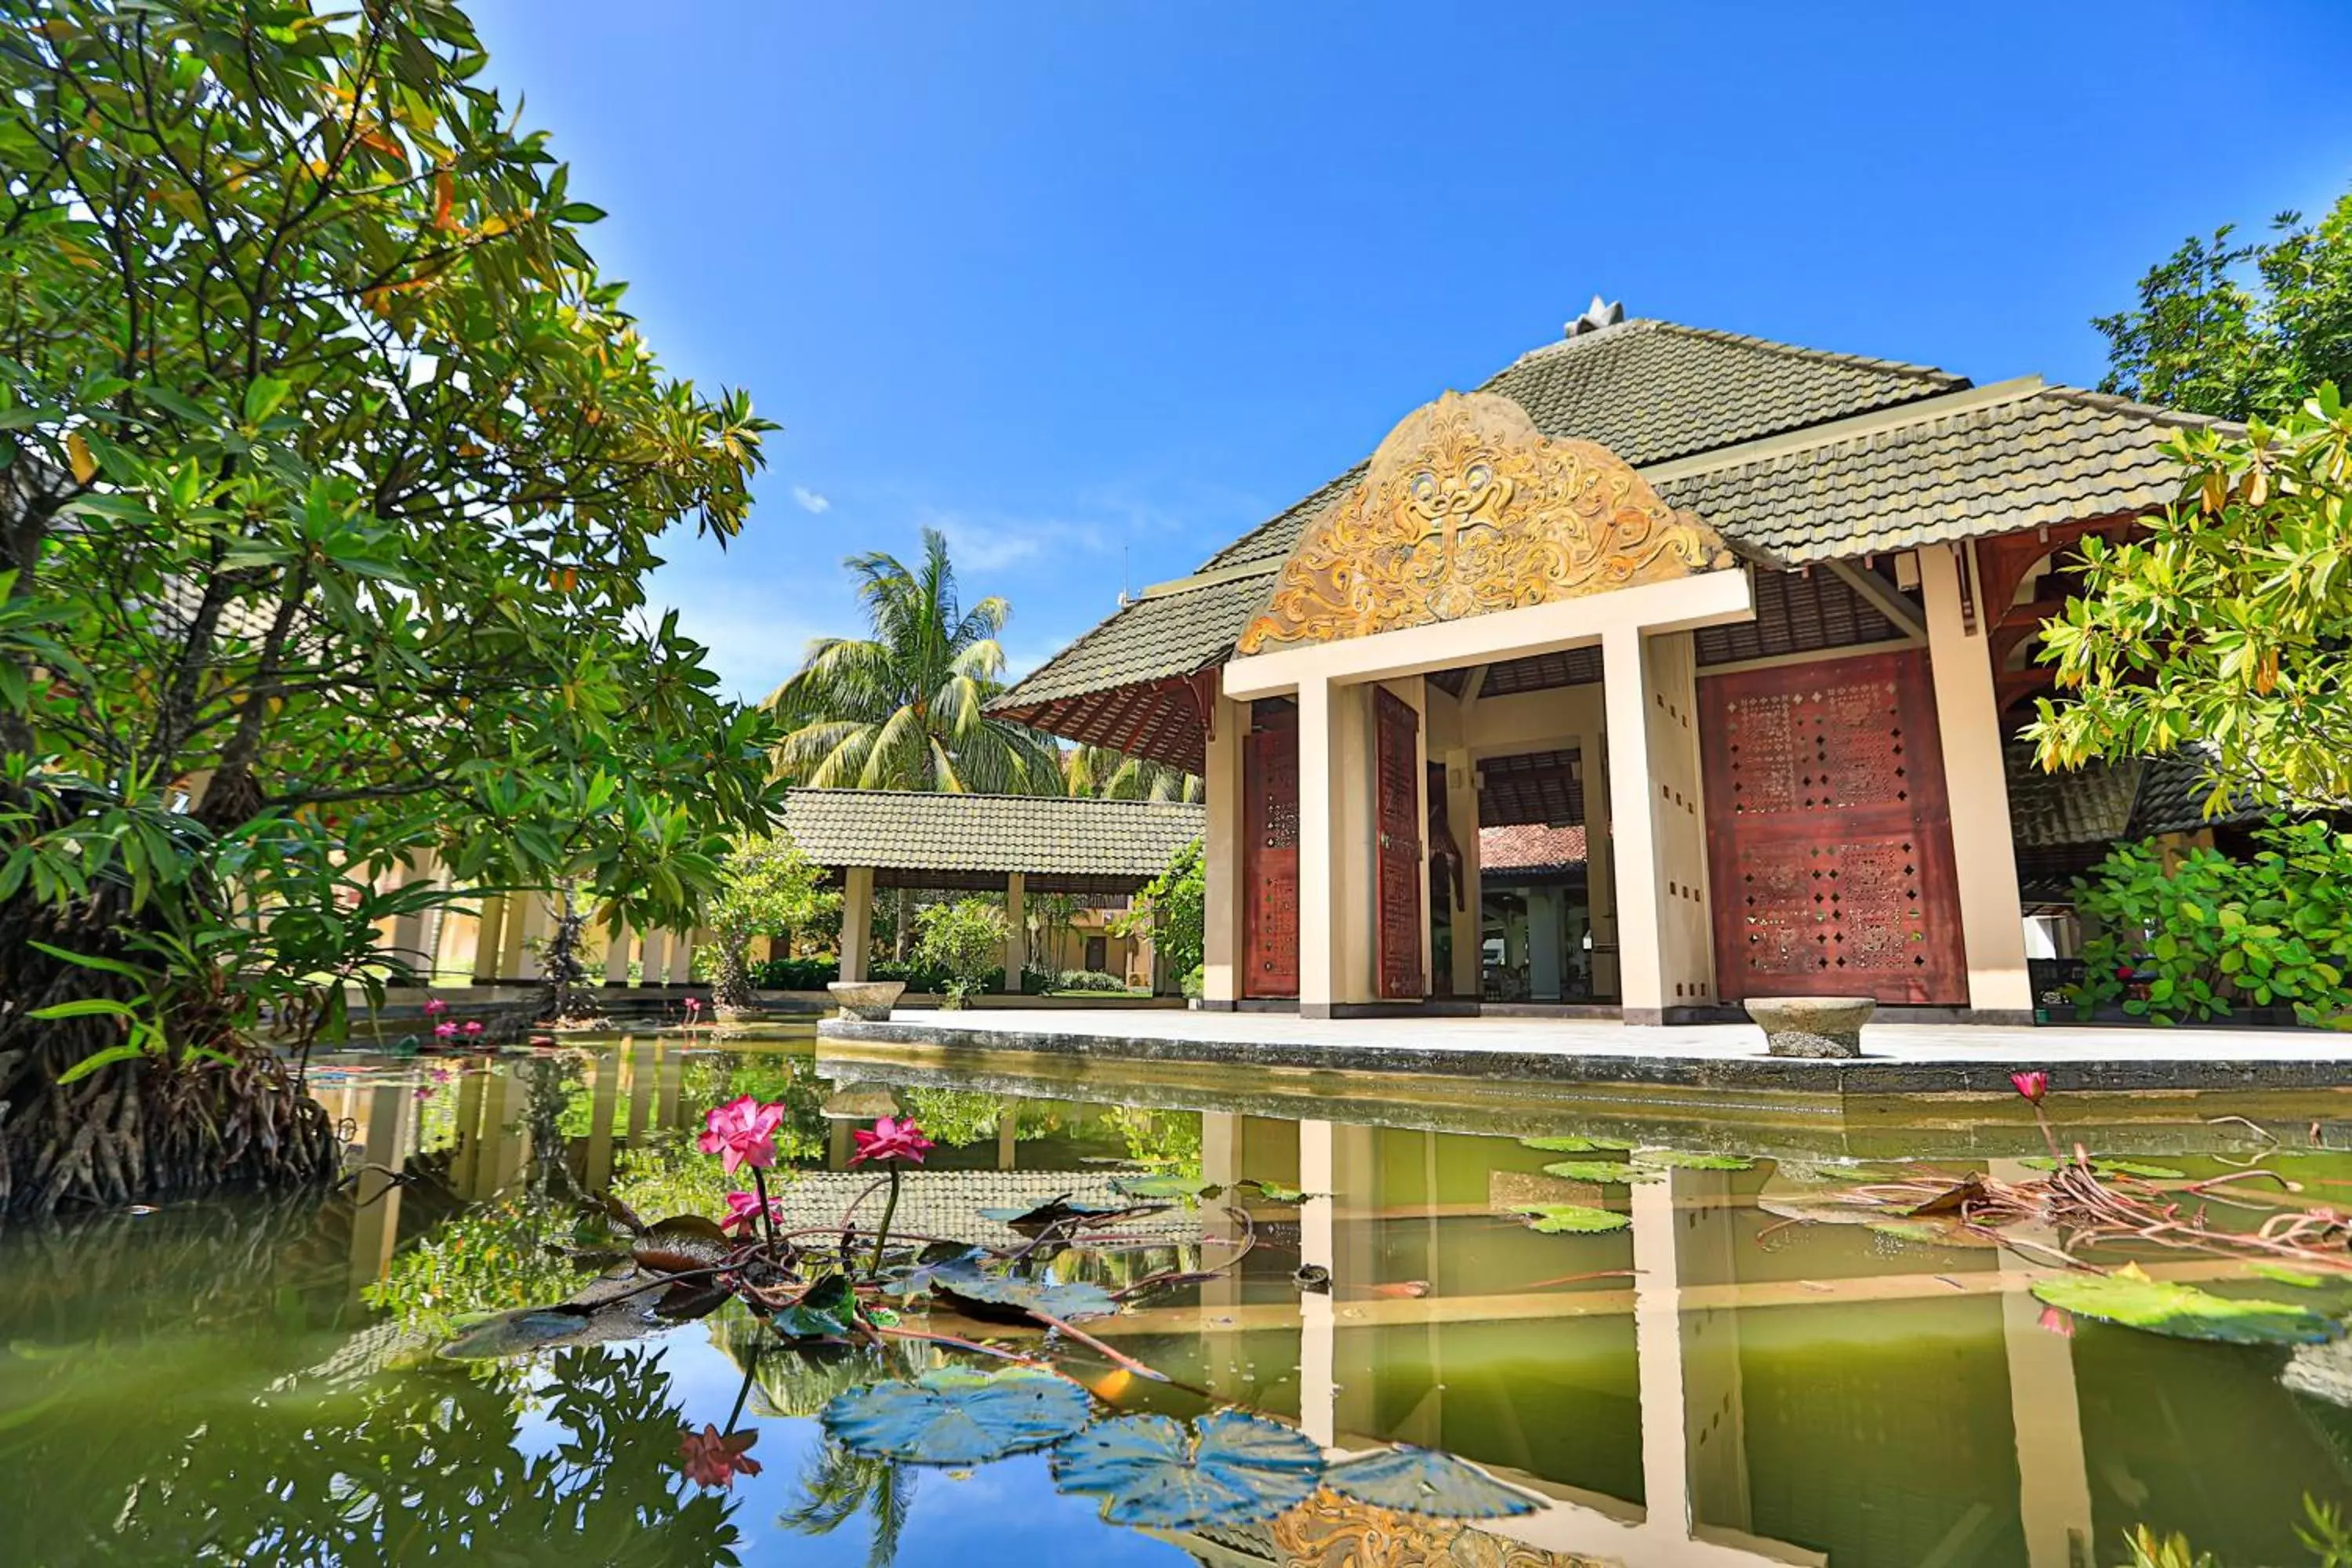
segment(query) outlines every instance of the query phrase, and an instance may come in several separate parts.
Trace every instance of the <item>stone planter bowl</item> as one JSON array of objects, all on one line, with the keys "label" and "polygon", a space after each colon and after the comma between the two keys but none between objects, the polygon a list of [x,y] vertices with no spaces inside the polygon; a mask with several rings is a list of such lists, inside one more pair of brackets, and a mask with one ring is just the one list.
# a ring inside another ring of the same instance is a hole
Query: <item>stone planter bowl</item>
[{"label": "stone planter bowl", "polygon": [[901,981],[836,982],[828,984],[828,992],[840,1009],[840,1016],[847,1019],[866,1021],[887,1021],[897,1002],[905,991],[905,983]]},{"label": "stone planter bowl", "polygon": [[1861,1031],[1876,1009],[1874,999],[1852,997],[1808,996],[1795,997],[1749,998],[1743,1005],[1748,1014],[1766,1032],[1769,1055],[1778,1057],[1846,1058],[1861,1057]]}]

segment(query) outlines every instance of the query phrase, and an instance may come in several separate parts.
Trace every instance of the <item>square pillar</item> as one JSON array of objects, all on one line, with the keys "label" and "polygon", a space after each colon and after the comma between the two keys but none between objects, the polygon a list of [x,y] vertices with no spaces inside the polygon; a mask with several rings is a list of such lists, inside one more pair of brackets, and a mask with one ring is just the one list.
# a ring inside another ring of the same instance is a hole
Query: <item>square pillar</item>
[{"label": "square pillar", "polygon": [[863,982],[868,976],[874,898],[874,873],[872,868],[854,867],[845,869],[838,977],[845,982]]},{"label": "square pillar", "polygon": [[1604,636],[1604,703],[1607,721],[1615,904],[1622,1006],[1627,1024],[1663,1024],[1666,1011],[1713,1002],[1712,939],[1706,895],[1706,841],[1695,709],[1696,658],[1689,632],[1645,636],[1636,627],[1614,627]]},{"label": "square pillar", "polygon": [[1462,855],[1462,906],[1454,906],[1451,889],[1444,889],[1445,917],[1452,923],[1451,987],[1454,999],[1477,1001],[1483,994],[1483,910],[1480,883],[1480,850],[1476,773],[1466,747],[1450,750],[1445,756],[1448,826]]},{"label": "square pillar", "polygon": [[1020,994],[1024,989],[1024,972],[1028,961],[1028,938],[1025,904],[1025,874],[1018,871],[1008,874],[1006,888],[1007,932],[1004,961],[1004,991],[1008,994]]},{"label": "square pillar", "polygon": [[1528,892],[1528,939],[1529,963],[1529,996],[1532,1001],[1559,1002],[1562,995],[1562,915],[1560,892],[1558,889],[1531,887]]},{"label": "square pillar", "polygon": [[477,985],[489,985],[499,978],[499,957],[502,948],[502,930],[509,900],[504,895],[488,895],[481,900],[478,917],[475,950],[472,958],[472,983]]},{"label": "square pillar", "polygon": [[643,986],[657,986],[666,984],[668,962],[668,937],[665,932],[650,931],[644,934],[639,984]]},{"label": "square pillar", "polygon": [[1924,546],[1917,552],[1928,633],[1929,661],[1949,808],[1950,835],[1972,1012],[1999,1015],[2000,1022],[2031,1022],[2032,1005],[1993,671],[1983,632],[1987,615],[1967,613],[1976,574],[1963,572],[1962,544]]},{"label": "square pillar", "polygon": [[607,944],[604,972],[605,985],[626,985],[629,982],[629,970],[635,946],[635,933],[625,922],[615,926]]},{"label": "square pillar", "polygon": [[674,934],[671,942],[667,973],[668,985],[678,986],[689,984],[692,980],[692,960],[695,950],[705,934],[697,930]]},{"label": "square pillar", "polygon": [[1210,1007],[1227,1010],[1239,999],[1243,943],[1243,919],[1247,891],[1244,887],[1244,750],[1250,716],[1248,705],[1220,698],[1213,705],[1212,729],[1207,740],[1203,775],[1206,816],[1203,844],[1204,886],[1203,973],[1202,1000]]},{"label": "square pillar", "polygon": [[1372,763],[1366,686],[1339,686],[1322,678],[1309,678],[1298,688],[1299,773],[1299,1014],[1306,1018],[1329,1018],[1334,1008],[1367,1002],[1373,997],[1373,934],[1376,922],[1372,882]]},{"label": "square pillar", "polygon": [[538,978],[539,967],[526,944],[530,938],[539,935],[541,900],[535,893],[525,891],[508,895],[499,952],[498,977],[501,982],[526,981]]}]

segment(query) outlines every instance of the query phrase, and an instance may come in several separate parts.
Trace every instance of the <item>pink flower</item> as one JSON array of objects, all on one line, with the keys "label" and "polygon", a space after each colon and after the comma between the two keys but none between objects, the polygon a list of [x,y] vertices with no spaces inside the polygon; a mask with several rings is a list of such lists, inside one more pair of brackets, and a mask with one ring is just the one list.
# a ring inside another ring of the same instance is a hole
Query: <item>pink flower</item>
[{"label": "pink flower", "polygon": [[689,996],[684,999],[683,1005],[686,1012],[690,1016],[699,1013],[702,1005],[698,998]]},{"label": "pink flower", "polygon": [[467,1037],[478,1037],[483,1033],[485,1026],[479,1019],[467,1021],[462,1026],[462,1031]]},{"label": "pink flower", "polygon": [[700,1434],[683,1428],[679,1446],[680,1468],[688,1480],[698,1486],[721,1489],[730,1489],[736,1475],[755,1476],[761,1472],[761,1463],[749,1458],[746,1451],[757,1441],[757,1430],[720,1435],[714,1425],[707,1424]]},{"label": "pink flower", "polygon": [[766,1169],[775,1163],[774,1132],[785,1115],[785,1108],[781,1103],[762,1104],[748,1094],[707,1112],[706,1131],[697,1142],[702,1152],[723,1155],[725,1172],[730,1175],[742,1164]]},{"label": "pink flower", "polygon": [[886,1117],[879,1119],[871,1131],[858,1130],[852,1133],[858,1148],[846,1163],[854,1166],[870,1160],[891,1160],[905,1159],[922,1163],[924,1153],[934,1146],[912,1120],[899,1121]]},{"label": "pink flower", "polygon": [[2009,1078],[2018,1092],[2034,1105],[2040,1106],[2050,1089],[2047,1071],[2038,1070],[2012,1072]]},{"label": "pink flower", "polygon": [[433,1098],[437,1091],[435,1086],[429,1085],[425,1085],[417,1088],[414,1092],[414,1098],[420,1102]]},{"label": "pink flower", "polygon": [[[760,1204],[758,1197],[751,1193],[736,1190],[726,1193],[727,1217],[720,1223],[722,1231],[739,1230],[751,1231],[759,1215]],[[780,1222],[784,1217],[781,1202],[771,1200],[768,1206],[769,1218]]]},{"label": "pink flower", "polygon": [[458,1033],[458,1027],[454,1022],[444,1022],[435,1026],[433,1032],[436,1038],[445,1040],[455,1038]]},{"label": "pink flower", "polygon": [[427,1016],[434,1016],[447,1012],[449,1005],[446,1001],[439,998],[428,998],[424,1005],[424,1011]]},{"label": "pink flower", "polygon": [[2070,1339],[2075,1331],[2072,1315],[2056,1306],[2044,1306],[2037,1322],[2041,1329]]}]

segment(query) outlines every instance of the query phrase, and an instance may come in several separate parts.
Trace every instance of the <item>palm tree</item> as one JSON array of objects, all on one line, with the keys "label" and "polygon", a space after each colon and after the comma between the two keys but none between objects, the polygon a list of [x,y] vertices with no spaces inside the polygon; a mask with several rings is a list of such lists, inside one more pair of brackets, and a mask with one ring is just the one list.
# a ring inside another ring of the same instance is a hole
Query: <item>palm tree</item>
[{"label": "palm tree", "polygon": [[1066,754],[1063,772],[1068,795],[1161,802],[1198,803],[1203,799],[1202,779],[1169,764],[1101,747],[1080,746]]},{"label": "palm tree", "polygon": [[997,637],[1011,612],[1006,600],[992,595],[962,609],[945,539],[937,531],[924,530],[922,560],[913,569],[884,552],[847,557],[872,636],[866,638],[821,637],[811,642],[802,668],[766,703],[788,729],[776,756],[779,775],[806,785],[962,793],[1062,794],[1059,747],[1042,732],[985,714],[985,703],[1002,691],[1005,657]]}]

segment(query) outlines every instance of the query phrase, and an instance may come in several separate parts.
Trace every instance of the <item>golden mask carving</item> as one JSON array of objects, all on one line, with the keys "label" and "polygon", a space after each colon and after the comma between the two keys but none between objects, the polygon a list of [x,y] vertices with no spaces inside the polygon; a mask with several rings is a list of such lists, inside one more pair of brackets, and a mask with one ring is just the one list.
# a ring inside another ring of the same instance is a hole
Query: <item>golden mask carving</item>
[{"label": "golden mask carving", "polygon": [[1358,1503],[1320,1489],[1313,1495],[1273,1521],[1269,1533],[1279,1562],[1290,1568],[1622,1568],[1602,1560],[1557,1553],[1456,1521],[1427,1518]]},{"label": "golden mask carving", "polygon": [[1629,466],[1597,443],[1543,437],[1518,404],[1495,394],[1446,394],[1403,419],[1377,449],[1362,483],[1309,526],[1277,578],[1271,604],[1241,634],[1236,651],[1246,656],[1278,645],[1359,637],[1680,577],[1733,564],[1721,538],[1691,512],[1670,510]]}]

